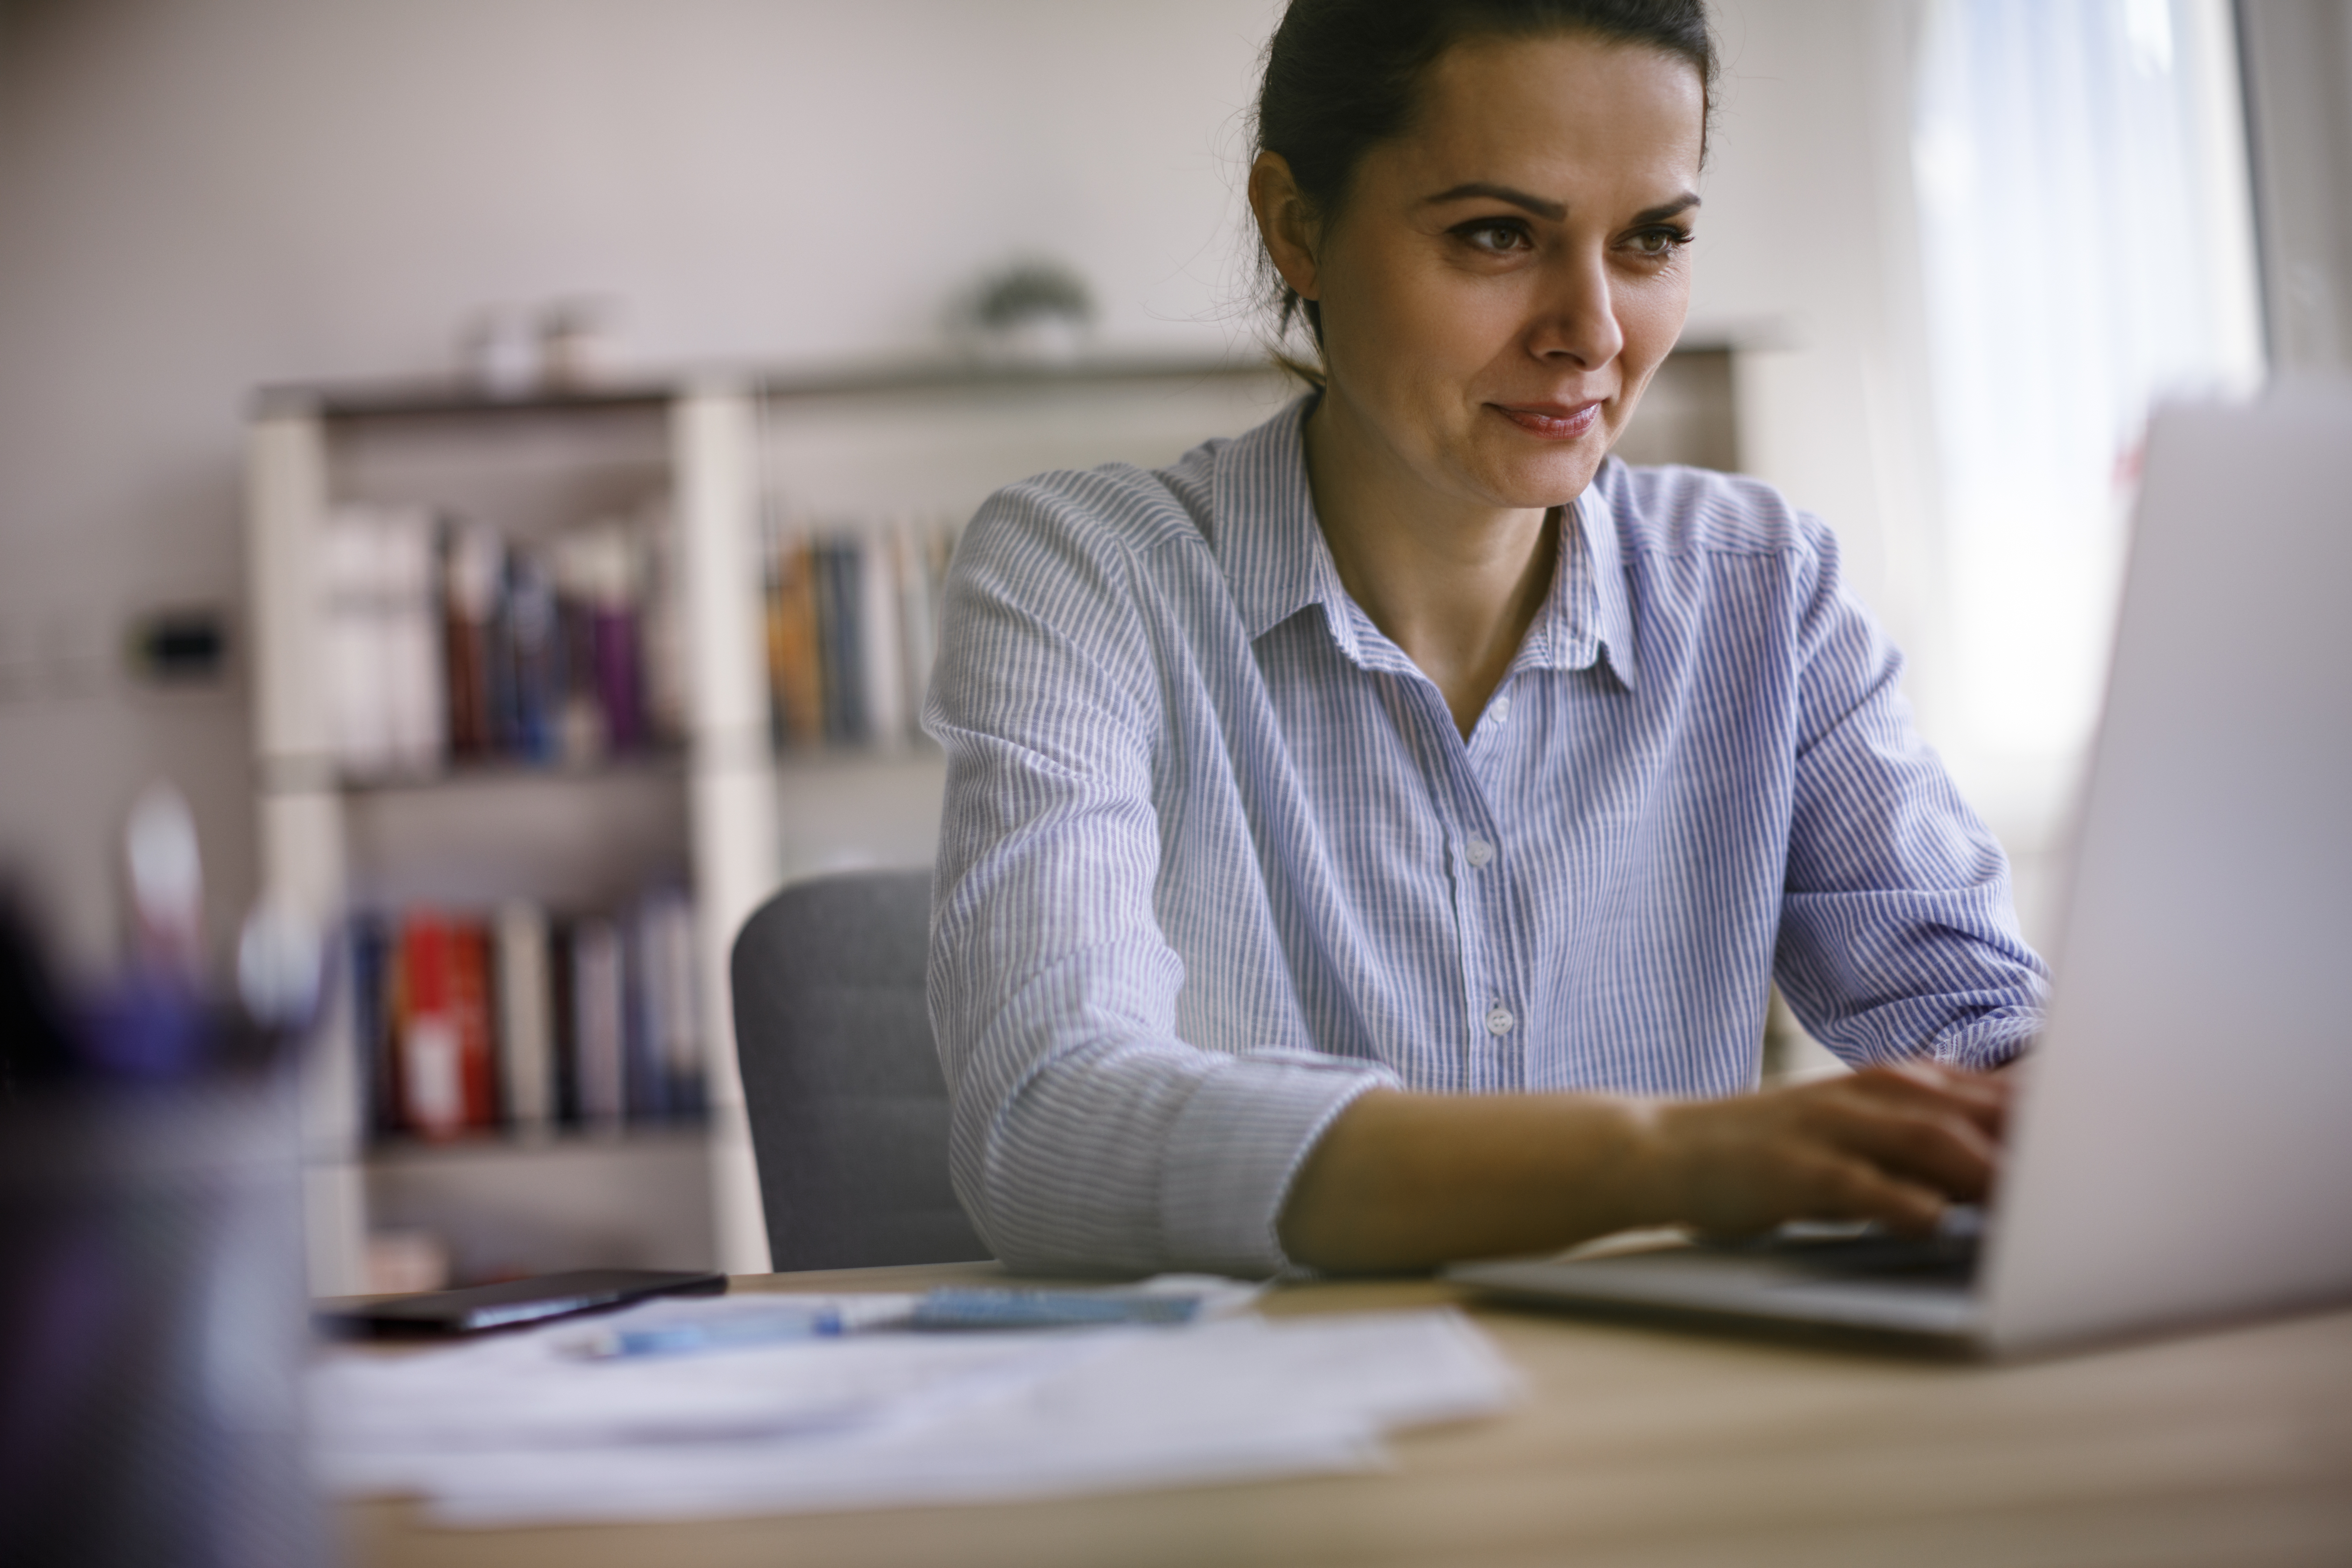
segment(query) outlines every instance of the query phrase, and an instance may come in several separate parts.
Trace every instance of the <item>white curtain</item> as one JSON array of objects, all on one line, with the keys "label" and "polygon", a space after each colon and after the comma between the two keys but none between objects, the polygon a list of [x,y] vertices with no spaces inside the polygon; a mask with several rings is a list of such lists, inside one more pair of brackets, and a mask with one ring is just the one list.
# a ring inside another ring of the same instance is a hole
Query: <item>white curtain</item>
[{"label": "white curtain", "polygon": [[[2233,33],[2227,0],[1931,0],[1922,51],[1914,147],[1942,490],[1941,584],[1946,745],[1979,777],[2006,768],[2061,779],[2087,738],[2099,700],[2140,434],[2152,402],[2168,395],[2246,390],[2261,374],[2260,325]],[[2215,548],[2227,549],[2227,519],[2215,519]]]}]

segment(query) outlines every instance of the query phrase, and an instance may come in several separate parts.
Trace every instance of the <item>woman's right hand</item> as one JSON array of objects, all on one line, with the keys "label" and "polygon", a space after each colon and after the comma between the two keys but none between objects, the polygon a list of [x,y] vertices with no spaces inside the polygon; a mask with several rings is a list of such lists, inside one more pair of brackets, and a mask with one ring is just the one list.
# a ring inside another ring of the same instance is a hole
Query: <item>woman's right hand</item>
[{"label": "woman's right hand", "polygon": [[1932,1232],[1948,1202],[1980,1202],[1996,1176],[2011,1087],[2006,1079],[1925,1063],[1884,1067],[1723,1100],[1652,1102],[1647,1110],[1645,1204],[1661,1220],[1718,1235],[1750,1235],[1789,1219],[1874,1220],[1906,1235]]}]

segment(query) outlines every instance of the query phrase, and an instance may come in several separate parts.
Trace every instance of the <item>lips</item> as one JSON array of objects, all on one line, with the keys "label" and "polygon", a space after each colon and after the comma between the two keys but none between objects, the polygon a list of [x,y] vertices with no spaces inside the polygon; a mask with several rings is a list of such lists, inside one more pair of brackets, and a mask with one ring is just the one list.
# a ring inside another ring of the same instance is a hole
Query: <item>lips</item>
[{"label": "lips", "polygon": [[1570,440],[1585,436],[1598,422],[1602,403],[1598,399],[1576,404],[1545,403],[1507,405],[1490,405],[1497,413],[1521,429],[1546,439]]}]

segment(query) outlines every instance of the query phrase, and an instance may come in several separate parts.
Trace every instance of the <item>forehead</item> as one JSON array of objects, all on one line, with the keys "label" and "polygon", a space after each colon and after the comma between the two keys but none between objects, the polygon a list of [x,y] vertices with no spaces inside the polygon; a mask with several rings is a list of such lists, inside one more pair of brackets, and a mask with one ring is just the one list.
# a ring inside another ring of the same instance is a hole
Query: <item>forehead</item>
[{"label": "forehead", "polygon": [[1597,182],[1696,186],[1702,150],[1706,97],[1696,67],[1664,50],[1574,34],[1475,37],[1453,45],[1432,65],[1420,86],[1413,119],[1403,136],[1383,149],[1397,174],[1442,180],[1492,180],[1559,195]]}]

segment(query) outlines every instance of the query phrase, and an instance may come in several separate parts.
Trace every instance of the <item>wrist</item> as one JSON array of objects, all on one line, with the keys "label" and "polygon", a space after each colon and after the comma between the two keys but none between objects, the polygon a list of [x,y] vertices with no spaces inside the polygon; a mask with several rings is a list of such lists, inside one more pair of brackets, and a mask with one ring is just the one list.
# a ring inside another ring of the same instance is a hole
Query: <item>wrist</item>
[{"label": "wrist", "polygon": [[1623,1168],[1625,1174],[1619,1196],[1622,1215],[1617,1229],[1644,1228],[1679,1223],[1687,1217],[1685,1143],[1681,1128],[1691,1103],[1654,1097],[1628,1098],[1620,1102],[1621,1134],[1624,1141]]}]

